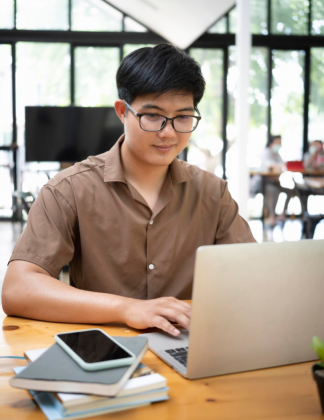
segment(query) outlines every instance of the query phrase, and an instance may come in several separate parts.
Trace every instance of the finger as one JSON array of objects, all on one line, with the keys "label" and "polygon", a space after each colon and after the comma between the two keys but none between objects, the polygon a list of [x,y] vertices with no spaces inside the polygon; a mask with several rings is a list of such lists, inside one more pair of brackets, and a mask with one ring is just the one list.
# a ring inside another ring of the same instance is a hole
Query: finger
[{"label": "finger", "polygon": [[167,320],[161,316],[158,315],[153,318],[153,323],[155,327],[159,328],[164,331],[174,336],[178,336],[180,333],[180,331],[176,328]]},{"label": "finger", "polygon": [[187,314],[191,314],[191,305],[190,305],[175,298],[171,297],[166,297],[168,298],[161,298],[159,302],[159,306],[163,308],[171,308],[181,310],[179,311],[184,312]]},{"label": "finger", "polygon": [[160,315],[161,315],[171,321],[173,321],[177,323],[185,328],[189,330],[190,328],[190,319],[187,315],[180,311],[166,308],[167,309],[163,309]]},{"label": "finger", "polygon": [[185,308],[189,310],[191,310],[191,304],[190,304],[186,302],[173,297],[171,297],[172,301],[179,304]]},{"label": "finger", "polygon": [[181,305],[177,302],[173,302],[170,306],[165,306],[161,309],[171,309],[175,311],[178,311],[182,313],[188,317],[189,318],[191,318],[191,308],[183,307],[185,306]]}]

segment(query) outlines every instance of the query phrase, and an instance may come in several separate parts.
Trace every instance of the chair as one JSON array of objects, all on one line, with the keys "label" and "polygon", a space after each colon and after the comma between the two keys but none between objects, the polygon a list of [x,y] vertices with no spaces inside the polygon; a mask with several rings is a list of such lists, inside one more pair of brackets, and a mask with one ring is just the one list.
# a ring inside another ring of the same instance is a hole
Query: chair
[{"label": "chair", "polygon": [[28,214],[32,205],[35,200],[35,199],[34,195],[30,192],[16,191],[13,192],[13,197],[18,198],[20,201],[22,205],[22,207],[26,212],[28,216]]},{"label": "chair", "polygon": [[313,215],[309,214],[307,210],[307,204],[309,196],[317,193],[314,191],[305,184],[297,183],[295,180],[295,188],[296,194],[299,198],[301,203],[302,211],[302,217],[303,227],[302,236],[308,239],[312,239],[314,235],[317,224],[324,218],[324,214],[319,214]]}]

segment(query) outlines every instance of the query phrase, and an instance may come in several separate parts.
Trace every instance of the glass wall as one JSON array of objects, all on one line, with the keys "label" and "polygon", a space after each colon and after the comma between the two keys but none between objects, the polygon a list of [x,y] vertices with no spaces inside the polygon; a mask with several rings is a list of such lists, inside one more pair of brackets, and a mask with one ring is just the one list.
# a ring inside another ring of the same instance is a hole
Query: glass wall
[{"label": "glass wall", "polygon": [[324,33],[324,0],[312,0],[312,24],[311,33],[314,35],[323,35]]},{"label": "glass wall", "polygon": [[271,134],[282,134],[282,145],[281,154],[284,161],[301,160],[303,153],[303,132],[304,126],[303,121],[304,99],[304,77],[305,55],[305,51],[291,51],[273,50],[272,59],[273,73],[273,83],[271,95]]},{"label": "glass wall", "polygon": [[[19,168],[18,179],[19,189],[37,194],[41,186],[47,182],[46,174],[38,172],[44,167],[37,164],[25,164],[25,145],[24,141],[25,125],[25,107],[38,105],[45,106],[66,106],[70,105],[70,45],[61,43],[35,43],[19,42],[17,45],[16,79],[17,93],[17,121],[19,153]],[[45,164],[46,169],[50,170],[58,167],[58,164],[51,165]]]},{"label": "glass wall", "polygon": [[311,76],[310,93],[309,116],[309,126],[308,135],[309,141],[316,140],[320,140],[324,141],[324,85],[323,81],[324,67],[324,48],[311,48]]},{"label": "glass wall", "polygon": [[12,0],[1,0],[1,4],[0,9],[1,7],[0,20],[0,28],[3,29],[12,29],[14,26],[14,1]]},{"label": "glass wall", "polygon": [[72,0],[72,30],[79,31],[122,31],[122,26],[123,14],[102,0]]},{"label": "glass wall", "polygon": [[21,29],[40,30],[44,29],[49,30],[66,30],[69,28],[68,15],[68,0],[34,0],[30,1],[22,0],[17,0],[17,29]]},{"label": "glass wall", "polygon": [[[70,105],[72,99],[70,81],[74,80],[74,103],[83,106],[112,105],[117,95],[115,84],[115,74],[121,57],[140,47],[152,45],[152,35],[144,26],[120,12],[103,0],[71,0],[72,9],[71,25],[69,29],[69,0],[17,0],[17,30],[8,32],[8,37],[12,33],[12,43],[16,42],[20,30],[43,30],[44,40],[36,33],[34,42],[25,42],[21,38],[16,47],[16,91],[18,136],[20,169],[24,168],[24,106],[29,105]],[[303,146],[305,89],[305,52],[297,49],[302,47],[289,44],[292,35],[308,35],[309,27],[311,36],[302,39],[311,50],[310,100],[308,132],[309,140],[324,139],[323,128],[324,91],[322,77],[324,66],[324,40],[321,46],[321,38],[324,34],[324,0],[311,0],[311,10],[309,0],[271,0],[271,28],[268,27],[268,0],[251,0],[251,32],[264,37],[252,37],[253,46],[251,54],[249,101],[251,105],[248,150],[248,160],[250,167],[258,167],[260,153],[264,148],[268,134],[267,118],[270,106],[272,134],[280,133],[283,137],[282,155],[285,160],[301,159]],[[203,44],[193,44],[189,53],[200,63],[207,82],[206,94],[199,107],[203,117],[197,130],[193,134],[188,153],[188,160],[220,176],[224,173],[222,160],[224,140],[227,144],[226,159],[226,173],[230,178],[235,162],[235,144],[234,105],[236,94],[237,73],[234,37],[220,37],[228,32],[235,33],[237,28],[237,9],[233,8],[212,26]],[[12,96],[11,45],[0,45],[0,147],[11,144],[13,138],[12,121]],[[10,29],[14,27],[14,0],[0,0],[0,29]],[[227,79],[228,109],[224,110],[224,54],[228,48],[229,59]],[[273,49],[278,38],[272,35],[285,35],[285,50]],[[0,165],[5,165],[8,176],[11,161],[1,156]],[[227,113],[226,140],[222,131],[225,110]],[[268,91],[269,75],[272,80],[271,100],[269,105]],[[71,69],[70,49],[74,51],[74,68]],[[78,31],[89,32],[86,41],[82,38]],[[96,31],[107,32],[98,41]],[[268,68],[270,50],[272,57],[272,71]],[[6,39],[0,33],[0,43],[9,43]],[[132,44],[136,35],[142,44]],[[66,32],[66,42],[60,42]],[[112,33],[123,31],[123,36]],[[311,42],[316,38],[316,48]],[[25,177],[22,183],[27,188]],[[106,44],[99,47],[98,42]]]},{"label": "glass wall", "polygon": [[191,49],[190,54],[201,66],[202,72],[206,81],[206,89],[204,97],[198,107],[202,117],[197,129],[193,133],[190,140],[188,151],[188,162],[196,165],[221,177],[223,176],[222,152],[223,148],[222,131],[222,116],[223,94],[223,50],[215,49]]},{"label": "glass wall", "polygon": [[219,20],[213,25],[209,28],[208,33],[226,33],[227,31],[227,21],[226,17],[223,17],[223,18]]},{"label": "glass wall", "polygon": [[286,34],[284,35],[296,34],[300,35],[303,34],[308,34],[308,26],[309,4],[309,0],[271,0],[272,24],[271,32],[275,34]]},{"label": "glass wall", "polygon": [[116,47],[77,47],[75,50],[75,104],[81,106],[113,106],[117,97],[116,78],[116,74],[119,64],[120,50]]},{"label": "glass wall", "polygon": [[[0,45],[0,146],[10,146],[13,140],[12,98],[12,53],[10,45]],[[0,182],[1,186],[0,195],[0,217],[12,217],[12,198],[13,186],[12,182],[13,170],[13,166],[12,151],[0,151]]]},{"label": "glass wall", "polygon": [[8,146],[12,144],[13,138],[12,133],[13,129],[12,106],[12,54],[11,45],[0,45],[0,117],[0,146]]}]

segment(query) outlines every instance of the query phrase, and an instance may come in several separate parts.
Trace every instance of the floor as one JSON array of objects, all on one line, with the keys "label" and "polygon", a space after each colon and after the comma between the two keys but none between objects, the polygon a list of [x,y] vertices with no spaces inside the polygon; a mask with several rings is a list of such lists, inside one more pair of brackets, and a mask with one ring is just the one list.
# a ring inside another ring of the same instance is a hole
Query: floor
[{"label": "floor", "polygon": [[[280,222],[274,227],[267,226],[260,220],[253,220],[249,222],[252,231],[255,238],[258,242],[270,242],[297,241],[302,238],[302,222],[298,219],[289,219],[284,223]],[[7,264],[14,246],[20,235],[24,226],[20,223],[0,222],[0,293],[1,293],[3,281],[7,267]],[[314,237],[314,239],[324,239],[324,220],[317,225]],[[0,306],[0,316],[2,313],[2,306]],[[61,280],[68,282],[66,277]]]}]

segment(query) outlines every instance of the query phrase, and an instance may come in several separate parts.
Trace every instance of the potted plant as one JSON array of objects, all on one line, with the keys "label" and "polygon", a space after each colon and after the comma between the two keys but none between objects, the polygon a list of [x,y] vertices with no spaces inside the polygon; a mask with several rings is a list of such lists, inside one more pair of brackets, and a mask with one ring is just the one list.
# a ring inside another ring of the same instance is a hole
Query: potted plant
[{"label": "potted plant", "polygon": [[321,403],[322,411],[324,414],[324,341],[323,341],[319,338],[315,336],[314,338],[313,336],[313,343],[312,347],[316,352],[320,361],[312,366],[313,377],[317,384],[318,390],[319,395]]}]

